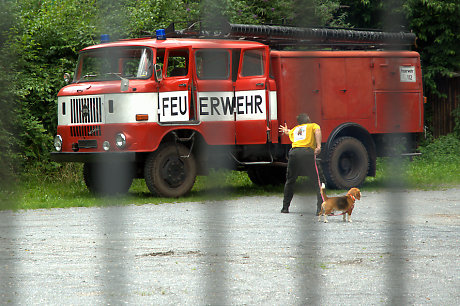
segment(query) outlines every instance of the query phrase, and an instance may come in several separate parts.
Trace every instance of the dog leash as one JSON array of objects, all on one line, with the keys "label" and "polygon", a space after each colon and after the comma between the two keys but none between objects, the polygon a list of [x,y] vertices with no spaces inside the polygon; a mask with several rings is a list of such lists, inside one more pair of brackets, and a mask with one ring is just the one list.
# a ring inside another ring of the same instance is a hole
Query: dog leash
[{"label": "dog leash", "polygon": [[[317,175],[318,181],[318,185],[321,191],[321,183],[319,175],[319,173],[317,165],[316,155],[314,155],[314,159],[315,167]],[[323,202],[324,202],[324,198],[322,193],[320,192]]]}]

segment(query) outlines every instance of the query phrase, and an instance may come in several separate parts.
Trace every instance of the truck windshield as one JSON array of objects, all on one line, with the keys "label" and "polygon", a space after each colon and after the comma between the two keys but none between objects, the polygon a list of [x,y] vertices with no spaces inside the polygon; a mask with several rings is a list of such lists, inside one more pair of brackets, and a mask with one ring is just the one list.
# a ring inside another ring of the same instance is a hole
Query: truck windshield
[{"label": "truck windshield", "polygon": [[80,54],[74,78],[74,82],[101,81],[118,80],[122,78],[133,79],[145,79],[150,78],[152,71],[152,52],[150,48],[136,47],[121,47],[117,48],[111,47],[85,51]]}]

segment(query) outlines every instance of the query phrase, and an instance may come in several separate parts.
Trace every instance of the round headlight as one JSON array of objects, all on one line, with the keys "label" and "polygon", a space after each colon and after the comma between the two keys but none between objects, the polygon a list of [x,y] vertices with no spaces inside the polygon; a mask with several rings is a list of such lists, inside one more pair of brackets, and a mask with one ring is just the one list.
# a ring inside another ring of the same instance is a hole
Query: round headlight
[{"label": "round headlight", "polygon": [[116,146],[121,149],[123,149],[126,145],[126,136],[122,133],[118,133],[116,136]]},{"label": "round headlight", "polygon": [[54,146],[56,150],[57,152],[58,150],[58,152],[62,150],[62,139],[60,135],[56,135],[54,139]]},{"label": "round headlight", "polygon": [[103,148],[106,152],[107,151],[110,149],[110,143],[108,141],[104,141],[103,144]]}]

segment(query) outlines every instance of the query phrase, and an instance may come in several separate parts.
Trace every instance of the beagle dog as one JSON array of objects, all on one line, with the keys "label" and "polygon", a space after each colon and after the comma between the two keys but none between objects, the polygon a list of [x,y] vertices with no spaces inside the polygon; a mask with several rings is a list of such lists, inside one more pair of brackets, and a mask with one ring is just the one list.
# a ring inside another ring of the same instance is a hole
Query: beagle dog
[{"label": "beagle dog", "polygon": [[334,197],[328,198],[324,192],[325,188],[324,182],[321,187],[321,193],[324,199],[324,201],[321,206],[321,210],[318,216],[318,221],[321,221],[321,214],[326,224],[328,222],[326,216],[330,214],[335,211],[343,211],[343,221],[346,222],[345,215],[348,215],[348,222],[352,222],[351,216],[354,206],[356,200],[360,200],[361,196],[361,191],[357,188],[351,188],[348,192],[346,196]]}]

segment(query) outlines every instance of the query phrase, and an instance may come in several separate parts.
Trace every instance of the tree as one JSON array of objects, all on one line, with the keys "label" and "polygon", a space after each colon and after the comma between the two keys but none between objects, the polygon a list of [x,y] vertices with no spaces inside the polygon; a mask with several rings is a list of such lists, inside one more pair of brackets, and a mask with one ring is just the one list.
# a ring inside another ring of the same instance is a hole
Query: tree
[{"label": "tree", "polygon": [[436,80],[441,77],[448,77],[452,76],[453,72],[460,71],[460,2],[457,0],[408,0],[404,6],[407,16],[410,21],[410,26],[417,36],[417,44],[416,48],[420,53],[423,66],[424,80],[425,85],[428,91],[438,93],[436,86]]},{"label": "tree", "polygon": [[405,0],[358,0],[342,0],[341,3],[346,16],[345,17],[345,22],[350,26],[354,28],[371,29],[384,29],[388,31],[401,31],[403,26],[405,26],[407,22],[404,17],[402,9],[402,5]]},{"label": "tree", "polygon": [[339,11],[340,7],[340,0],[264,0],[260,1],[252,0],[244,0],[242,1],[228,0],[229,6],[227,15],[232,22],[246,23],[251,24],[269,24],[284,25],[307,26],[342,26],[342,15]]},{"label": "tree", "polygon": [[[14,114],[16,97],[11,89],[12,80],[11,69],[11,64],[14,59],[14,55],[8,50],[9,29],[14,26],[15,16],[15,7],[6,1],[0,1],[0,201],[4,202],[8,196],[7,190],[11,188],[12,181],[11,178],[15,170],[15,166],[18,162],[17,148],[18,144],[16,135],[17,129],[15,125],[16,122]],[[4,195],[5,199],[1,196]]]},{"label": "tree", "polygon": [[4,50],[6,54],[12,55],[9,65],[11,90],[15,96],[15,107],[13,111],[16,115],[19,144],[18,151],[24,164],[43,161],[46,165],[51,148],[52,138],[56,128],[56,96],[58,91],[64,84],[62,78],[64,72],[73,70],[78,50],[83,47],[94,43],[95,26],[91,23],[95,18],[96,9],[94,0],[76,1],[69,0],[49,1],[16,0],[16,22],[8,32],[8,39]]}]

